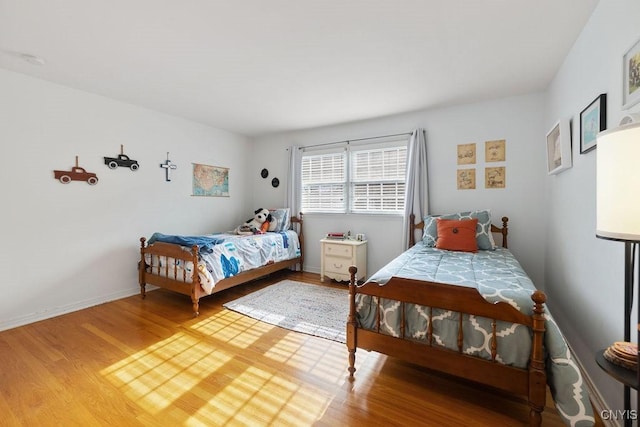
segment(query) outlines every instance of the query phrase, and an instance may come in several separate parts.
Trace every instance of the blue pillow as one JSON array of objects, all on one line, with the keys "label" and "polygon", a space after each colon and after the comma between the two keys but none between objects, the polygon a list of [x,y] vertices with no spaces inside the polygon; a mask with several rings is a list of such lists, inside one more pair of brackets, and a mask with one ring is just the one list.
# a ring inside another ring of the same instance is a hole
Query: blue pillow
[{"label": "blue pillow", "polygon": [[277,229],[271,231],[279,232],[287,230],[291,227],[290,214],[290,208],[280,208],[278,209],[269,209],[271,215],[276,218],[278,224]]},{"label": "blue pillow", "polygon": [[478,222],[476,229],[476,237],[478,249],[483,250],[495,250],[496,246],[491,231],[491,215],[489,210],[477,210],[444,215],[429,215],[424,217],[424,225],[422,242],[428,247],[435,247],[437,239],[437,218],[459,220],[478,218]]}]

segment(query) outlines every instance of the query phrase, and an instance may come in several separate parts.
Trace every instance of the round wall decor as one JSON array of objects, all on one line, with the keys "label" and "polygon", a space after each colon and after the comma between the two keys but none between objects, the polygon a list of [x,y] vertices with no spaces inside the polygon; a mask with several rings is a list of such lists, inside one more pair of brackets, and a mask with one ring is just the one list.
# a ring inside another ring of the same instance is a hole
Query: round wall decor
[{"label": "round wall decor", "polygon": [[265,168],[262,169],[260,174],[262,178],[267,178],[269,173],[269,171]]},{"label": "round wall decor", "polygon": [[271,183],[274,188],[278,187],[280,182],[279,183],[279,179],[277,177],[272,179]]}]

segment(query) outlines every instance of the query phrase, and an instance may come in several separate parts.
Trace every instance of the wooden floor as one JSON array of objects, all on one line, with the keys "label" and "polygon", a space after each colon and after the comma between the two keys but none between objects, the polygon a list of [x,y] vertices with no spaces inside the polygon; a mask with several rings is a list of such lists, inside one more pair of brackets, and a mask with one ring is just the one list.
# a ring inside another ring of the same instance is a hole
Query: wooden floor
[{"label": "wooden floor", "polygon": [[[149,292],[145,300],[134,296],[0,333],[0,424],[4,426],[258,426],[262,425],[307,426],[416,426],[515,426],[528,424],[528,408],[522,400],[469,383],[437,375],[419,367],[372,352],[357,351],[356,382],[347,381],[347,352],[344,344],[281,329],[223,309],[223,303],[285,278],[320,284],[318,274],[286,272],[278,274],[201,299],[199,318],[191,318],[191,304],[188,297],[163,290]],[[543,426],[563,426],[551,401],[543,416]]]}]

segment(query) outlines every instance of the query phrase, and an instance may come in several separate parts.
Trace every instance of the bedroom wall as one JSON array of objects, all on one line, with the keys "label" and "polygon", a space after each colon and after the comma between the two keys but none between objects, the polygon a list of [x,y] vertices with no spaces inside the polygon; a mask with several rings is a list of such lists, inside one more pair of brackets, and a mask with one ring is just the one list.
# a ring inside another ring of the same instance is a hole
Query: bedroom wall
[{"label": "bedroom wall", "polygon": [[[248,179],[245,172],[248,143],[246,138],[196,123],[0,69],[0,138],[2,149],[2,229],[3,243],[0,247],[1,282],[0,325],[1,330],[130,295],[138,292],[136,267],[140,236],[148,236],[155,231],[180,234],[193,234],[232,229],[240,218],[245,218]],[[230,198],[191,197],[191,162],[230,167]],[[99,182],[93,187],[81,181],[64,185],[53,179],[53,169],[71,169],[77,154],[80,166],[98,174]],[[114,156],[120,152],[120,144],[124,144],[124,152],[140,162],[140,169],[135,172],[125,169],[110,170],[104,165],[103,156]],[[158,166],[166,160],[166,152],[178,168],[172,172],[172,182],[166,182],[164,170]]]},{"label": "bedroom wall", "polygon": [[[598,368],[594,360],[596,352],[623,338],[623,323],[624,244],[595,238],[596,218],[596,164],[597,150],[581,155],[579,148],[579,113],[601,93],[607,93],[608,128],[616,128],[622,116],[622,56],[640,37],[638,22],[640,14],[640,2],[633,0],[601,0],[550,87],[544,113],[545,128],[549,129],[560,116],[573,118],[573,167],[556,176],[550,176],[545,179],[548,228],[545,245],[546,261],[546,288],[549,298],[554,304],[556,319],[604,400],[608,409],[622,409],[622,386]],[[640,104],[626,112],[640,111]]]},{"label": "bedroom wall", "polygon": [[[427,110],[374,120],[267,136],[256,138],[249,168],[249,176],[252,182],[255,207],[279,205],[284,203],[287,176],[287,147],[291,145],[303,146],[352,139],[407,132],[419,127],[425,128],[427,137],[431,213],[444,213],[475,209],[491,209],[495,217],[507,216],[511,218],[509,245],[538,286],[544,288],[544,242],[538,237],[544,234],[544,221],[538,218],[545,215],[543,204],[545,171],[544,164],[542,113],[544,98],[542,94],[532,94],[465,106]],[[367,215],[330,215],[308,214],[305,218],[305,271],[320,272],[320,246],[318,242],[328,231],[341,230],[367,234],[368,239],[368,272],[373,273],[401,252],[402,217],[398,216]],[[484,189],[484,140],[506,139],[507,173],[505,189]],[[456,190],[456,154],[457,144],[477,142],[478,157],[476,190]],[[282,184],[276,190],[270,186],[271,176],[277,176]],[[262,179],[259,173],[265,166],[270,172],[269,179]]]}]

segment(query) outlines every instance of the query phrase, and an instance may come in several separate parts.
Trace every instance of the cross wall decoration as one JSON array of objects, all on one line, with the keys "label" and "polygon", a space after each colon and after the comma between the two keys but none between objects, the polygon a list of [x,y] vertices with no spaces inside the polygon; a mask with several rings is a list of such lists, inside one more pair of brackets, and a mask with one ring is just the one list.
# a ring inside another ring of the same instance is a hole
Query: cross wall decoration
[{"label": "cross wall decoration", "polygon": [[170,174],[171,170],[173,170],[177,169],[177,165],[173,164],[169,158],[169,152],[167,152],[167,160],[163,163],[160,164],[160,167],[165,169],[166,173],[166,181],[171,181],[171,177]]}]

